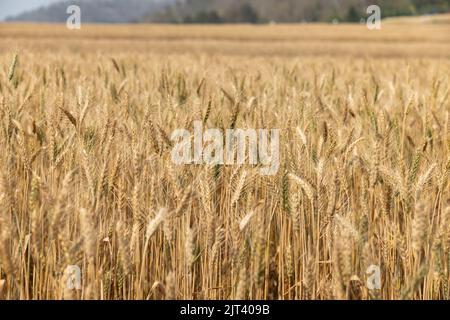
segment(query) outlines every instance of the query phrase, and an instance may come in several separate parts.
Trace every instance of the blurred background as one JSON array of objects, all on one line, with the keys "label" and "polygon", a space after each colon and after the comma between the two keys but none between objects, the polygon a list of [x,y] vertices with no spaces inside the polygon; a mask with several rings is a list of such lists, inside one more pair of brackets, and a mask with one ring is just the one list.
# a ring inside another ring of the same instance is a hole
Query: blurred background
[{"label": "blurred background", "polygon": [[367,16],[365,9],[370,5],[379,5],[382,10],[382,17],[426,15],[450,12],[450,0],[245,0],[141,0],[79,0],[75,1],[53,0],[0,0],[0,21],[15,22],[65,22],[67,18],[66,10],[68,6],[74,4],[80,6],[82,11],[82,21],[88,23],[143,23],[148,22],[171,23],[287,23],[326,22],[330,23],[347,22],[359,22]]}]

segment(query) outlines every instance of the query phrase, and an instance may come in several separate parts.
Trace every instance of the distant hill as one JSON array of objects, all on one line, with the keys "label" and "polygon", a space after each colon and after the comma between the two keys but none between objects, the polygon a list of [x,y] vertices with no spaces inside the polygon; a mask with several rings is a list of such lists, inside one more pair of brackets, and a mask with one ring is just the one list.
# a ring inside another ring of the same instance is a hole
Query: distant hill
[{"label": "distant hill", "polygon": [[70,1],[63,1],[44,7],[39,8],[35,10],[29,11],[16,16],[7,18],[6,21],[29,22],[39,22],[62,23],[66,21],[68,16],[66,12],[68,6],[74,4],[80,6],[82,15],[82,21],[89,23],[120,23],[135,22],[139,20],[145,15],[150,15],[174,3],[175,0],[74,0]]},{"label": "distant hill", "polygon": [[161,12],[153,13],[145,17],[142,21],[151,22],[200,23],[257,23],[278,22],[282,23],[305,22],[329,22],[333,21],[350,22],[358,22],[367,16],[365,11],[367,7],[374,4],[380,6],[383,17],[398,16],[407,16],[450,12],[450,0],[309,0],[305,1],[299,0],[181,0]]},{"label": "distant hill", "polygon": [[409,16],[450,12],[450,0],[69,0],[61,1],[49,6],[30,11],[8,19],[6,21],[31,22],[52,22],[61,23],[65,22],[68,16],[66,10],[69,5],[74,4],[81,6],[83,22],[100,23],[154,22],[165,23],[265,23],[272,22],[287,23],[310,22],[329,22],[333,21],[346,22],[358,22],[363,18],[367,17],[365,10],[369,5],[375,4],[380,6],[382,11],[382,17]]}]

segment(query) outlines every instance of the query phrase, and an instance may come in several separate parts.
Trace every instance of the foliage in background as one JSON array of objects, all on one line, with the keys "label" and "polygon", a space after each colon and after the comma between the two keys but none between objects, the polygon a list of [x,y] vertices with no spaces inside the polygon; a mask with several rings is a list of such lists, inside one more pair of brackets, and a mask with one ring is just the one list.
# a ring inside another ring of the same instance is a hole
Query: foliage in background
[{"label": "foliage in background", "polygon": [[450,8],[450,0],[313,0],[307,1],[287,0],[183,0],[167,9],[147,17],[144,21],[181,23],[185,22],[206,23],[265,23],[273,21],[278,22],[327,22],[331,21],[358,22],[363,18],[367,17],[365,10],[369,5],[375,4],[381,7],[383,17],[449,12]]}]

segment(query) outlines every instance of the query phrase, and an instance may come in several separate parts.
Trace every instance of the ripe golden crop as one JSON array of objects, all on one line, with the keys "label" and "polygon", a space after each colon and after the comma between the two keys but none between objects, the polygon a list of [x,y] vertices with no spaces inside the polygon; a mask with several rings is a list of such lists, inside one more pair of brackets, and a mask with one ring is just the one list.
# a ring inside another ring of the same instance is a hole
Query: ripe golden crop
[{"label": "ripe golden crop", "polygon": [[[70,31],[61,26],[0,24],[0,286],[1,299],[448,299],[450,268],[450,40],[447,25],[386,24],[381,31],[369,31],[363,26],[288,25],[272,26],[84,26],[78,31]],[[192,133],[195,121],[201,121],[204,128],[280,129],[280,168],[274,176],[261,176],[259,165],[175,165],[171,158],[172,132],[181,127]],[[379,270],[380,287],[370,287],[374,271]]]}]

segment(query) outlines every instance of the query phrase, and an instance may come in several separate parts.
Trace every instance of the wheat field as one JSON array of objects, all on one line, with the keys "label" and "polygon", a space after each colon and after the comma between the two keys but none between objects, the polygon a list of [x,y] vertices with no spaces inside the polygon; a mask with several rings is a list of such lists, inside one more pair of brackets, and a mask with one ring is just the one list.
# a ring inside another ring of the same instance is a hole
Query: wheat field
[{"label": "wheat field", "polygon": [[[0,25],[0,276],[0,299],[441,299],[449,299],[450,259],[450,26],[444,25],[401,24],[384,25],[382,31],[370,31],[361,25],[188,26],[83,26],[81,31],[70,31],[58,25]],[[192,131],[193,121],[201,121],[206,128],[280,128],[280,168],[275,176],[261,176],[258,166],[196,165],[175,166],[171,158],[171,133],[179,127]],[[67,266],[78,266],[82,273],[81,289],[68,286]],[[368,288],[370,266],[380,267],[381,288]]]}]

